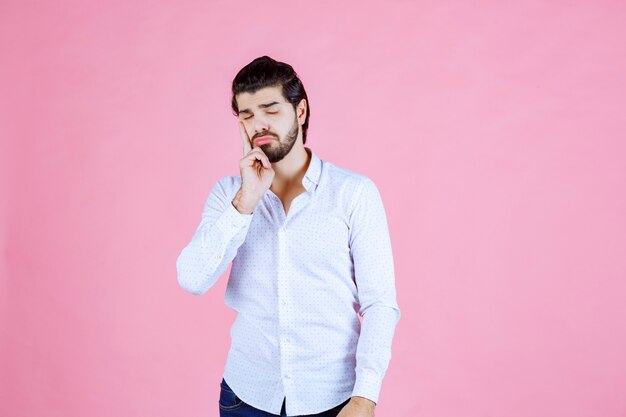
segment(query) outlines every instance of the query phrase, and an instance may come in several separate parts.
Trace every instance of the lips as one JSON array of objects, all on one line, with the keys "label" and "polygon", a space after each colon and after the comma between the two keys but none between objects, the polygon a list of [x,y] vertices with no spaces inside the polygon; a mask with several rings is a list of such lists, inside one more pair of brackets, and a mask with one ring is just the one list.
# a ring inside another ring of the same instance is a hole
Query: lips
[{"label": "lips", "polygon": [[271,136],[262,136],[264,137],[257,138],[254,142],[258,145],[260,145],[271,142],[271,141],[275,139]]}]

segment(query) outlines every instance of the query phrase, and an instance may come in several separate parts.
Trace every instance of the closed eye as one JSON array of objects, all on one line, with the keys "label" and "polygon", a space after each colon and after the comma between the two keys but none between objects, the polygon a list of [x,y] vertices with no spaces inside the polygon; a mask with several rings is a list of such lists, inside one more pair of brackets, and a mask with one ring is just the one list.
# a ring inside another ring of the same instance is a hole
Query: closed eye
[{"label": "closed eye", "polygon": [[[275,111],[271,112],[269,111],[265,113],[270,114],[277,114],[278,112],[279,111]],[[251,116],[246,117],[242,120],[247,120],[253,117],[252,114]]]}]

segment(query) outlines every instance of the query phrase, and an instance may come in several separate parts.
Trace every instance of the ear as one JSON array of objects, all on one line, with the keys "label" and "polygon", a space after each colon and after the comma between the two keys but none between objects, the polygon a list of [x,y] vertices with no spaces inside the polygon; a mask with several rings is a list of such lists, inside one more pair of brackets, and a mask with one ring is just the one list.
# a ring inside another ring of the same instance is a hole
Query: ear
[{"label": "ear", "polygon": [[306,99],[303,98],[298,104],[296,108],[296,113],[299,124],[302,125],[305,123],[308,110]]}]

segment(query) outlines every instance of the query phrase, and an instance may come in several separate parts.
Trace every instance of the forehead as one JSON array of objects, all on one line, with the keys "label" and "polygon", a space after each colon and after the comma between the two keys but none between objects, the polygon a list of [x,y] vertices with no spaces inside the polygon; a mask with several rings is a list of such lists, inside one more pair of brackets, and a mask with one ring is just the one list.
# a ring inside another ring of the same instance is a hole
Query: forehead
[{"label": "forehead", "polygon": [[236,95],[237,104],[240,110],[249,109],[265,103],[274,102],[287,103],[282,94],[282,86],[276,86],[274,87],[265,87],[260,89],[253,93],[245,92]]}]

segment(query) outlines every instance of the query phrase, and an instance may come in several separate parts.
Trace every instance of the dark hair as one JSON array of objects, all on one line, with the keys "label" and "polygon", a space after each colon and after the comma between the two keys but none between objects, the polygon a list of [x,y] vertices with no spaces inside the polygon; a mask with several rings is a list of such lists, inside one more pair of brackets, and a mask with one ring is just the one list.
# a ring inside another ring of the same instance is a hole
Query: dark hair
[{"label": "dark hair", "polygon": [[266,55],[255,59],[240,70],[235,77],[232,83],[232,100],[231,104],[234,114],[238,115],[238,105],[235,96],[241,93],[254,93],[261,88],[282,86],[282,96],[291,103],[295,111],[297,105],[302,99],[306,99],[306,115],[304,124],[302,125],[303,143],[306,142],[307,131],[309,122],[310,110],[309,101],[303,85],[297,74],[294,70],[291,65],[277,61]]}]

